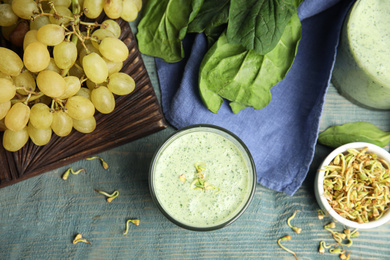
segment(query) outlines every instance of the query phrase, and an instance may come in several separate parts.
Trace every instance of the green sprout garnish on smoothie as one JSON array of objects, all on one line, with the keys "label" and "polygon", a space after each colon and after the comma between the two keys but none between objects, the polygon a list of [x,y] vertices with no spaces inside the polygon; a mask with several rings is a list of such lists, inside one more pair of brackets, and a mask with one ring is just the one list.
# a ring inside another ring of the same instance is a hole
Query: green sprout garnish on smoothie
[{"label": "green sprout garnish on smoothie", "polygon": [[195,165],[196,170],[196,174],[194,179],[191,183],[190,188],[196,190],[203,190],[203,191],[216,189],[218,190],[217,192],[221,191],[220,190],[219,188],[211,184],[205,180],[205,176],[206,176],[203,172],[205,169],[206,171],[206,164],[201,162],[196,162]]},{"label": "green sprout garnish on smoothie", "polygon": [[196,162],[195,165],[195,167],[198,173],[199,173],[205,170],[206,164],[202,162]]},{"label": "green sprout garnish on smoothie", "polygon": [[179,177],[180,181],[183,183],[185,183],[186,179],[185,175],[183,174],[182,173]]}]

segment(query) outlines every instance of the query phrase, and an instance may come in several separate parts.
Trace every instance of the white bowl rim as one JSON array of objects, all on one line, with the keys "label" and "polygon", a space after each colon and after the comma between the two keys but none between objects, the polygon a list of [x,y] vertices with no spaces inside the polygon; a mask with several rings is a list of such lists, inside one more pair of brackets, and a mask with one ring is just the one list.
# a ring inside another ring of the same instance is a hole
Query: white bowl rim
[{"label": "white bowl rim", "polygon": [[342,224],[351,228],[364,229],[369,229],[374,228],[380,226],[384,224],[390,220],[390,210],[387,211],[380,219],[366,223],[360,224],[356,222],[346,219],[342,217],[332,208],[323,194],[324,193],[323,184],[323,177],[325,173],[324,166],[328,165],[335,157],[336,155],[345,151],[348,149],[363,149],[364,147],[368,147],[368,151],[377,154],[378,157],[383,159],[390,163],[390,153],[381,147],[370,143],[362,142],[353,142],[341,146],[333,150],[324,160],[321,164],[318,170],[316,175],[315,186],[315,192],[316,198],[322,209],[338,222]]}]

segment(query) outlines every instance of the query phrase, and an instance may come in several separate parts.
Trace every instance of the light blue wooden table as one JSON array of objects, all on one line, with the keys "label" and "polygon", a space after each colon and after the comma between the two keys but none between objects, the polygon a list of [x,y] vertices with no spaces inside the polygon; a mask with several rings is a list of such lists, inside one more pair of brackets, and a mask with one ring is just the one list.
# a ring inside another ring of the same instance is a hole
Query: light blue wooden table
[{"label": "light blue wooden table", "polygon": [[[109,164],[109,170],[104,170],[98,161],[89,161],[83,160],[8,187],[0,189],[0,259],[196,259],[200,258],[217,259],[225,258],[230,259],[259,259],[263,258],[276,259],[294,259],[291,254],[287,253],[278,246],[277,241],[280,237],[290,234],[293,240],[284,242],[285,246],[294,251],[300,259],[339,259],[330,253],[318,254],[319,241],[323,240],[329,243],[333,241],[332,236],[323,228],[331,219],[318,220],[317,215],[318,206],[313,193],[313,183],[317,167],[330,149],[317,144],[315,157],[307,177],[303,185],[293,197],[273,191],[258,185],[254,199],[244,215],[231,225],[220,230],[205,233],[185,230],[173,224],[161,214],[152,201],[148,186],[148,170],[151,159],[157,147],[175,130],[171,126],[162,131],[100,154]],[[329,86],[321,123],[321,131],[331,125],[360,120],[372,122],[384,130],[390,130],[390,112],[371,111],[357,107],[339,95],[333,86]],[[361,235],[347,251],[351,251],[351,259],[390,259],[390,224],[368,231],[361,231]],[[143,57],[157,95],[161,95],[153,59],[149,57]],[[88,174],[71,175],[67,181],[62,181],[61,176],[70,166],[74,169],[87,168]],[[119,190],[120,194],[111,204],[93,189],[109,191]],[[121,234],[125,228],[125,221],[129,218],[139,218],[142,223],[138,226],[131,226],[128,235]],[[302,228],[302,233],[296,234],[287,225],[286,221],[295,210],[299,211],[291,223]],[[71,244],[76,233],[82,233],[92,244],[79,243]]]}]

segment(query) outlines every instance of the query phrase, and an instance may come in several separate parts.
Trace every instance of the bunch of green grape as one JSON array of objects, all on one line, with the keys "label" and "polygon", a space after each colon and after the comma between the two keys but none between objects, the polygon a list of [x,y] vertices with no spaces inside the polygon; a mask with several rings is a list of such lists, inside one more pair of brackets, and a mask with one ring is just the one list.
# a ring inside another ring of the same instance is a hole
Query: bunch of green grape
[{"label": "bunch of green grape", "polygon": [[[12,152],[20,150],[31,139],[34,144],[40,146],[47,144],[51,139],[53,133],[61,137],[69,135],[73,129],[82,133],[91,133],[96,129],[95,111],[105,114],[111,113],[115,108],[115,95],[127,95],[135,89],[135,83],[132,77],[127,74],[120,72],[129,54],[126,44],[120,40],[121,28],[113,19],[120,18],[128,22],[135,19],[142,6],[142,0],[53,0],[49,1],[35,0],[9,0],[0,4],[0,24],[3,36],[14,45],[24,50],[19,54],[8,48],[0,47],[0,129],[4,131],[2,144],[5,149]],[[83,16],[92,19],[97,18],[104,11],[109,18],[101,23],[84,21]]]}]

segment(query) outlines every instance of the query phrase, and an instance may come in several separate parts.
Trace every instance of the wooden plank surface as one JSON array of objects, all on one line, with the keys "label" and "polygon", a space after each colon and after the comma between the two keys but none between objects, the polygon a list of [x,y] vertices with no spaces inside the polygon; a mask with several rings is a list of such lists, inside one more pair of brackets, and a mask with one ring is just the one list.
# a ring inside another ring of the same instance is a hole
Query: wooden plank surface
[{"label": "wooden plank surface", "polygon": [[[318,220],[317,215],[318,206],[315,200],[313,184],[317,167],[330,149],[318,145],[313,163],[304,184],[293,197],[267,189],[259,185],[253,200],[246,212],[233,224],[223,229],[211,232],[195,232],[182,229],[169,222],[158,210],[152,202],[148,187],[148,170],[151,159],[156,149],[174,129],[170,127],[162,131],[99,154],[109,163],[109,170],[104,170],[98,161],[90,161],[82,160],[19,183],[0,189],[0,259],[222,259],[294,259],[290,254],[282,250],[277,244],[277,239],[290,233],[292,240],[283,242],[285,246],[294,251],[300,259],[338,259],[336,255],[318,253],[319,241],[324,240],[328,243],[333,241],[332,236],[322,228],[330,219]],[[328,91],[321,123],[321,131],[331,125],[360,120],[370,121],[385,130],[390,130],[390,112],[371,111],[357,107],[346,100],[331,86]],[[379,228],[368,231],[363,231],[350,248],[352,259],[390,259],[390,226],[387,224]],[[143,57],[154,87],[159,96],[158,82],[152,57]],[[109,191],[119,190],[120,194],[111,204],[93,189]],[[70,166],[74,169],[87,168],[87,174],[71,175],[67,181],[62,181],[61,176]],[[131,226],[128,235],[122,235],[127,218],[139,218],[141,222],[140,226]],[[291,223],[302,228],[302,233],[296,234],[287,225],[286,220],[296,210],[300,210]],[[72,240],[77,233],[81,233],[92,242],[92,245],[82,243],[72,244]]]}]

